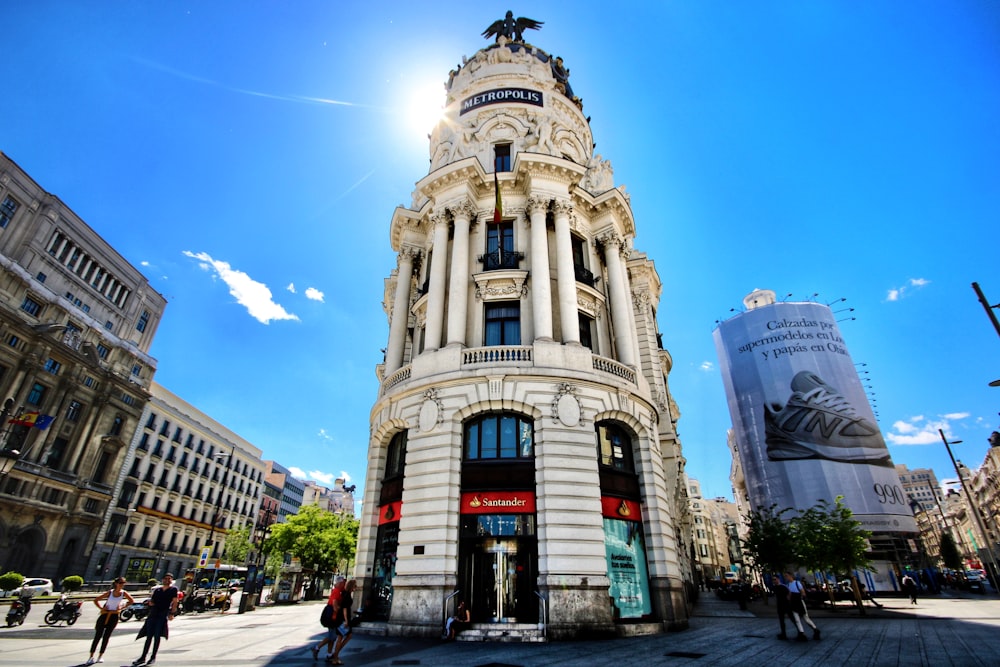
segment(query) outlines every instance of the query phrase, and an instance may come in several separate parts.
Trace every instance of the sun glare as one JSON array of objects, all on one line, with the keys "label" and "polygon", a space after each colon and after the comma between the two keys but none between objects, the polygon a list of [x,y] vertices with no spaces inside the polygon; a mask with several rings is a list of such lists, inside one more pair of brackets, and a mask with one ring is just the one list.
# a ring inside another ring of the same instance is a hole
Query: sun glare
[{"label": "sun glare", "polygon": [[407,124],[413,131],[425,134],[430,132],[441,118],[444,110],[445,95],[441,81],[422,83],[410,90],[405,111]]}]

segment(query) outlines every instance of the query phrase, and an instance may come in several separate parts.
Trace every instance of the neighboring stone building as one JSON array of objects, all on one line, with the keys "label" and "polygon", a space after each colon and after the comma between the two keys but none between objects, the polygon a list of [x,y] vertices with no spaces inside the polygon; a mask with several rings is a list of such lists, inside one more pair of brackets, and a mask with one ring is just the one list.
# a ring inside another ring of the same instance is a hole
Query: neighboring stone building
[{"label": "neighboring stone building", "polygon": [[0,455],[0,559],[3,569],[60,580],[66,575],[82,574],[110,503],[115,476],[125,460],[131,436],[137,430],[157,363],[148,353],[166,303],[137,269],[122,257],[56,196],[47,192],[4,154],[0,154],[0,400]]},{"label": "neighboring stone building", "polygon": [[111,579],[121,574],[131,581],[141,581],[170,572],[179,577],[198,566],[202,550],[209,546],[209,562],[223,554],[226,531],[230,528],[254,525],[263,494],[264,472],[261,450],[154,382],[150,386],[151,397],[143,412],[141,424],[134,432],[128,456],[115,485],[115,504],[106,512],[105,529],[93,551],[87,573],[87,579]]},{"label": "neighboring stone building", "polygon": [[904,464],[896,464],[895,468],[900,480],[901,485],[910,502],[917,502],[922,509],[929,510],[940,504],[942,495],[941,486],[933,470],[928,468],[920,468],[911,470]]},{"label": "neighboring stone building", "polygon": [[327,511],[335,513],[353,516],[354,512],[353,486],[345,487],[345,480],[341,478],[336,478],[332,489],[323,486],[311,481],[305,481],[302,505],[314,504]]},{"label": "neighboring stone building", "polygon": [[675,429],[678,412],[666,383],[672,360],[661,344],[656,321],[661,285],[651,259],[633,248],[636,227],[627,193],[615,184],[610,162],[593,153],[594,137],[561,61],[538,48],[503,38],[476,53],[449,77],[446,115],[430,136],[430,173],[418,182],[410,206],[395,209],[389,234],[399,265],[384,285],[389,334],[378,399],[371,410],[371,436],[357,567],[365,608],[393,634],[438,636],[444,610],[462,596],[470,605],[475,630],[485,637],[568,638],[686,627],[688,615],[683,527],[674,522],[685,513],[681,448]]}]

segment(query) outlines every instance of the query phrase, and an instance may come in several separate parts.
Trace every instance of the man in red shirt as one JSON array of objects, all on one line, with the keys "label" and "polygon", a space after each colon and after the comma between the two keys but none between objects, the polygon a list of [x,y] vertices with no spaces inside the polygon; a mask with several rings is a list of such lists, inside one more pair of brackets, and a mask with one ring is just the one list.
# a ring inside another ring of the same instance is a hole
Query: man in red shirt
[{"label": "man in red shirt", "polygon": [[[327,645],[327,658],[331,657],[338,638],[336,628],[339,624],[339,620],[331,623],[327,629],[327,636],[316,646],[311,648],[314,661],[318,659],[320,650]],[[346,584],[346,578],[339,575],[335,579],[335,584],[328,598],[327,605],[332,606],[333,610],[331,618],[335,619],[339,619],[341,615],[341,609],[340,600]]]}]

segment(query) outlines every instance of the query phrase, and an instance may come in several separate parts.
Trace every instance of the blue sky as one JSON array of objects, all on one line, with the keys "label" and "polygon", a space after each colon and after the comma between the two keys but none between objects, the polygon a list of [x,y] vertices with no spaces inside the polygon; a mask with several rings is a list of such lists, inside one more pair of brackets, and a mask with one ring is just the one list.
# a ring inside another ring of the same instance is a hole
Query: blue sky
[{"label": "blue sky", "polygon": [[675,364],[669,381],[682,414],[679,427],[690,474],[700,479],[706,496],[731,495],[725,434],[730,422],[711,333],[754,287],[850,308],[840,326],[855,362],[864,363],[894,461],[949,476],[950,465],[936,428],[964,441],[955,454],[973,468],[981,462],[998,419],[1000,342],[969,284],[978,280],[993,304],[1000,301],[1000,224],[1000,5],[992,1],[757,2],[533,3],[294,2],[36,2],[4,6],[4,100],[0,108],[0,148],[142,270],[169,303],[152,350],[159,363],[156,380],[283,464],[325,484],[342,475],[364,485],[369,411],[378,391],[375,370],[389,333],[382,304],[384,281],[396,263],[387,238],[390,216],[428,169],[426,102],[460,60],[488,44],[479,33],[508,9],[545,23],[528,41],[565,60],[602,154],[631,195],[637,227],[636,248],[654,259],[664,287],[657,319]]}]

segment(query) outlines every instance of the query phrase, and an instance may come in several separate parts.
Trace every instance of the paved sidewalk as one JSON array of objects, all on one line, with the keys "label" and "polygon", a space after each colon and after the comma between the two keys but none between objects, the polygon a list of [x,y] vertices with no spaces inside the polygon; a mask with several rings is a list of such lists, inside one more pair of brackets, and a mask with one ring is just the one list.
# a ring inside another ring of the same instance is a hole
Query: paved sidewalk
[{"label": "paved sidewalk", "polygon": [[[916,606],[901,598],[880,599],[886,606],[861,617],[854,608],[817,610],[811,614],[822,631],[822,641],[797,642],[776,640],[778,625],[774,607],[755,602],[744,612],[737,605],[703,593],[686,631],[647,637],[534,644],[471,643],[373,636],[357,633],[341,656],[347,667],[393,667],[409,665],[424,667],[590,667],[701,666],[710,665],[741,667],[825,666],[990,666],[1000,664],[1000,600],[995,596],[949,596],[922,598]],[[207,614],[181,617],[175,621],[157,659],[157,667],[323,667],[323,661],[313,663],[309,649],[324,634],[318,624],[321,601],[296,605],[263,607],[249,614]],[[0,629],[0,667],[81,666],[89,647],[96,612],[91,610],[76,626],[49,628],[35,618],[20,629]],[[112,638],[107,664],[113,667],[127,664],[138,655],[140,643],[133,641],[140,625],[134,622],[121,623]]]}]

